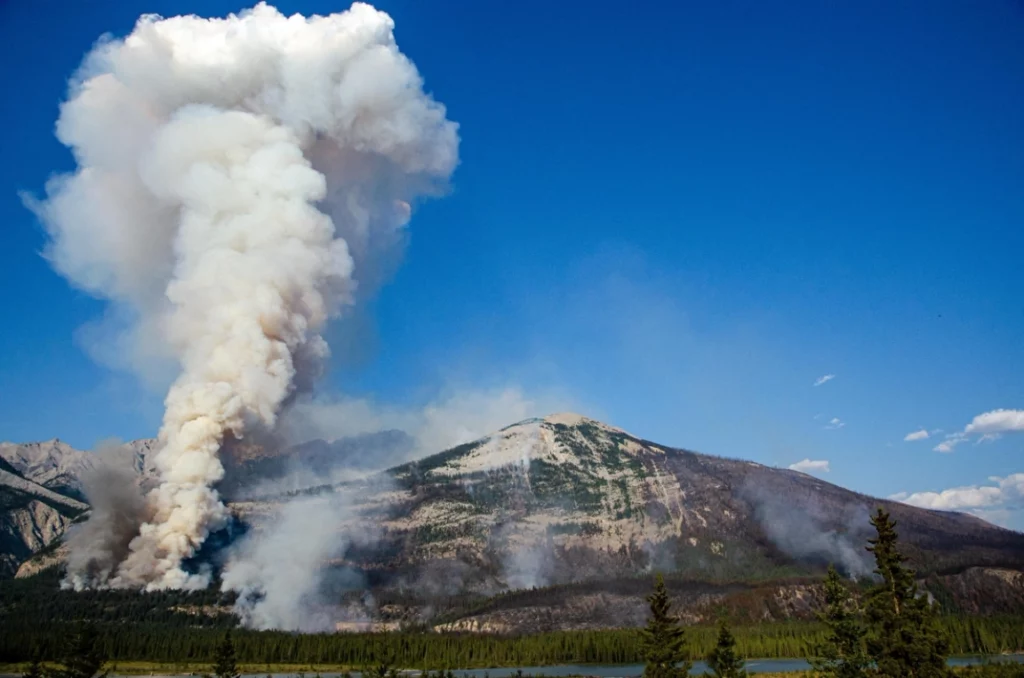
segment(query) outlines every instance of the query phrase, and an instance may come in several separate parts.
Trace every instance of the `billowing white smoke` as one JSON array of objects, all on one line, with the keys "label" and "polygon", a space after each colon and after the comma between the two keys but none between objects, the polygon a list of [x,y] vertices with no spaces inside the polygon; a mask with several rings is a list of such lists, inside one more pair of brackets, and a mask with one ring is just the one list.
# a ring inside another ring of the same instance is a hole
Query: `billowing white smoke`
[{"label": "billowing white smoke", "polygon": [[225,19],[144,16],[125,40],[101,42],[87,58],[61,111],[56,134],[74,153],[79,170],[49,183],[47,200],[34,205],[52,238],[47,254],[57,270],[80,288],[116,304],[119,316],[133,318],[128,345],[138,363],[163,353],[180,364],[180,373],[168,392],[157,465],[162,483],[147,496],[146,517],[123,562],[107,579],[89,581],[90,568],[72,574],[78,583],[149,588],[205,586],[207,577],[187,572],[181,565],[227,517],[215,487],[225,472],[218,455],[225,441],[274,424],[283,403],[314,380],[328,348],[320,335],[326,321],[354,299],[357,279],[377,283],[383,258],[400,242],[413,199],[442,189],[457,163],[457,126],[446,119],[444,108],[425,94],[415,66],[396,48],[391,17],[359,2],[345,12],[324,17],[284,16],[267,4]]},{"label": "billowing white smoke", "polygon": [[[332,600],[320,590],[326,573],[324,561],[341,555],[353,540],[373,540],[372,526],[355,518],[346,497],[332,495],[326,498],[319,497],[300,499],[285,504],[273,518],[255,534],[247,535],[233,547],[222,575],[224,589],[239,592],[234,609],[245,626],[260,629],[281,629],[311,632],[331,630],[340,612],[337,600]],[[350,574],[353,586],[362,582],[354,574]]]}]

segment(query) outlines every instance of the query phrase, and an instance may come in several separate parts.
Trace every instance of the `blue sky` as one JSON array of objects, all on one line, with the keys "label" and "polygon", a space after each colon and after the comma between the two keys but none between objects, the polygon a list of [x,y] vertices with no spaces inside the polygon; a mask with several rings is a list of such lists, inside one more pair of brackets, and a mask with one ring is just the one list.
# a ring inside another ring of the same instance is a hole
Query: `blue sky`
[{"label": "blue sky", "polygon": [[[454,394],[518,393],[532,407],[563,403],[658,442],[785,466],[805,459],[830,462],[827,480],[875,495],[983,487],[916,501],[975,510],[1022,530],[1023,479],[992,481],[1024,472],[1024,433],[1009,414],[967,436],[947,454],[932,450],[986,411],[1024,409],[1024,124],[1024,5],[998,0],[986,3],[638,3],[498,3],[379,1],[395,21],[398,42],[461,129],[461,160],[449,195],[415,212],[403,265],[359,317],[330,331],[336,358],[320,389],[324,398],[357,397],[411,409]],[[104,438],[151,436],[159,425],[162,394],[90,358],[87,328],[106,312],[103,303],[73,289],[41,257],[45,234],[17,193],[40,193],[48,176],[74,167],[70,153],[54,139],[53,126],[68,78],[100,33],[127,34],[140,13],[223,15],[246,6],[227,2],[35,2],[4,0],[0,2],[0,77],[8,94],[0,119],[6,133],[0,163],[0,440],[60,438],[85,448]],[[283,12],[328,13],[345,7],[321,2],[280,2]],[[929,439],[905,442],[905,435],[923,428]]]}]

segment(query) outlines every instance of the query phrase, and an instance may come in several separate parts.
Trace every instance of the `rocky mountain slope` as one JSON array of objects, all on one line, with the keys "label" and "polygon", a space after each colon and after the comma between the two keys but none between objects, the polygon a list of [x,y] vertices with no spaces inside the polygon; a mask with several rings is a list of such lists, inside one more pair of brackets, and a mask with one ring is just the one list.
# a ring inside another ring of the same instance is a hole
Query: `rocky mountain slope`
[{"label": "rocky mountain slope", "polygon": [[[933,592],[951,608],[985,614],[1024,610],[1024,536],[964,514],[926,510],[858,494],[801,473],[667,447],[579,415],[562,414],[516,423],[490,436],[389,470],[371,473],[376,459],[393,459],[409,441],[399,432],[387,432],[356,441],[318,441],[280,451],[251,449],[232,455],[225,489],[238,524],[254,535],[271,528],[276,511],[311,497],[330,499],[339,540],[349,545],[324,567],[357,574],[361,583],[353,591],[351,575],[344,578],[350,598],[371,588],[378,603],[375,613],[389,623],[429,621],[438,628],[474,630],[518,630],[619,625],[634,611],[640,620],[651,571],[670,571],[673,592],[697,620],[732,605],[755,618],[809,617],[818,602],[817,577],[829,561],[855,576],[868,575],[873,568],[863,547],[871,531],[867,516],[882,505],[896,517],[907,553]],[[33,446],[0,446],[0,455],[21,478],[75,499],[90,458],[54,441]],[[52,547],[21,567],[26,575],[62,558],[54,544],[76,513],[34,495],[38,540],[22,538],[18,548],[3,547],[7,575],[36,549]],[[151,441],[137,441],[116,453],[135,470],[141,485],[151,482]]]},{"label": "rocky mountain slope", "polygon": [[557,583],[594,576],[631,575],[652,569],[743,579],[797,567],[834,562],[852,575],[865,575],[873,568],[863,547],[871,529],[867,519],[876,506],[884,506],[899,522],[908,553],[921,572],[947,572],[973,565],[1024,567],[1024,535],[1005,530],[965,514],[931,511],[857,494],[802,473],[665,447],[578,415],[558,415],[512,425],[490,437],[390,470],[387,491],[378,488],[366,511],[378,511],[379,501],[388,504],[384,541],[401,545],[401,558],[417,563],[439,558],[475,559],[479,565],[492,564],[510,586]]},{"label": "rocky mountain slope", "polygon": [[0,577],[14,574],[22,562],[49,546],[61,537],[74,518],[88,509],[88,504],[50,489],[21,475],[18,470],[4,459],[0,457]]}]

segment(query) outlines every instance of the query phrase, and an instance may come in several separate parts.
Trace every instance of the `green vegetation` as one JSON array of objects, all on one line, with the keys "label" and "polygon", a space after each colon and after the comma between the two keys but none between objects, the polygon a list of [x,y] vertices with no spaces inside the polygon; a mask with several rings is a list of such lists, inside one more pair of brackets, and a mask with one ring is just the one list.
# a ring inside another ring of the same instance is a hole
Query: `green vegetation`
[{"label": "green vegetation", "polygon": [[678,678],[686,676],[692,666],[687,660],[684,631],[677,617],[673,616],[670,611],[670,601],[663,577],[659,574],[656,578],[654,591],[647,599],[650,606],[650,617],[645,627],[640,634],[640,650],[645,662],[643,678]]},{"label": "green vegetation", "polygon": [[830,566],[826,578],[824,587],[826,610],[819,616],[827,628],[826,640],[813,648],[811,662],[818,674],[824,678],[863,678],[870,663],[865,648],[865,639],[866,631],[859,617],[859,612],[849,591],[843,583],[834,567]]},{"label": "green vegetation", "polygon": [[[951,675],[945,665],[946,654],[994,654],[1024,650],[1024,618],[944,616],[919,591],[897,543],[895,524],[883,510],[873,518],[878,536],[869,543],[876,560],[879,584],[861,583],[853,593],[832,569],[824,581],[826,609],[817,622],[742,623],[752,617],[723,603],[722,612],[731,627],[691,626],[683,630],[669,608],[670,598],[690,586],[728,595],[723,600],[744,603],[735,596],[757,591],[751,581],[692,582],[679,573],[657,579],[649,601],[652,615],[645,629],[557,632],[528,635],[437,634],[423,628],[394,633],[304,634],[236,629],[238,620],[231,612],[234,597],[213,591],[167,591],[148,593],[125,591],[60,591],[58,570],[52,570],[29,579],[0,581],[0,663],[26,663],[33,660],[60,662],[62,668],[50,673],[37,661],[27,669],[31,678],[93,678],[107,660],[117,672],[140,671],[154,663],[175,667],[175,672],[212,671],[222,678],[233,678],[241,671],[356,669],[366,667],[386,678],[395,668],[432,669],[601,663],[647,663],[647,678],[675,678],[686,661],[709,656],[718,675],[734,677],[740,658],[781,658],[813,655],[817,675],[844,678],[912,676],[927,678]],[[453,611],[453,618],[467,613],[522,608],[596,590],[636,596],[650,591],[650,579],[624,578],[507,593],[490,598],[461,594],[445,598],[440,608]],[[1015,667],[991,666],[967,670],[965,675],[998,678],[1021,675]],[[400,605],[409,593],[380,591],[379,606]],[[773,578],[767,583],[775,587],[786,582]]]},{"label": "green vegetation", "polygon": [[707,655],[707,663],[716,678],[747,678],[747,673],[743,670],[744,660],[736,651],[736,640],[724,619],[720,621],[716,645]]},{"label": "green vegetation", "polygon": [[214,675],[218,678],[239,678],[239,672],[237,667],[235,651],[230,630],[224,636],[222,641],[217,650],[214,665]]},{"label": "green vegetation", "polygon": [[[301,634],[240,630],[231,633],[239,666],[262,667],[266,665],[360,667],[376,662],[383,652],[392,654],[395,666],[426,669],[545,665],[571,663],[641,663],[640,630],[573,631],[517,636],[424,633],[350,634]],[[201,665],[210,665],[223,638],[223,628],[165,627],[126,620],[124,624],[97,624],[98,644],[109,661],[121,666],[130,662]],[[828,630],[822,623],[793,622],[733,627],[737,653],[748,658],[781,658],[807,656],[809,647],[826,641]],[[943,618],[940,626],[950,635],[953,654],[995,654],[1024,648],[1024,619],[953,619]],[[37,645],[45,661],[61,657],[62,640],[73,626],[65,623],[30,624],[0,619],[0,664],[29,662]],[[716,643],[717,629],[709,626],[686,627],[683,656],[693,659],[707,656]]]},{"label": "green vegetation", "polygon": [[[844,678],[949,678],[957,673],[947,666],[948,655],[962,640],[963,628],[938,617],[939,605],[918,589],[915,572],[906,565],[907,559],[900,551],[895,522],[884,509],[878,508],[871,521],[877,533],[867,548],[875,557],[877,581],[867,592],[864,608],[860,609],[834,569],[830,567],[825,581],[826,611],[820,616],[828,630],[825,641],[812,646],[812,663],[818,675]],[[1024,666],[992,665],[961,671],[968,675],[991,676],[1024,676]]]},{"label": "green vegetation", "polygon": [[59,660],[61,667],[46,671],[48,678],[93,678],[99,674],[104,677],[106,673],[100,673],[106,661],[106,656],[98,641],[98,635],[95,628],[90,625],[79,625],[66,638],[62,654]]},{"label": "green vegetation", "polygon": [[35,656],[25,671],[22,675],[22,678],[44,678],[44,670],[41,661],[38,656]]},{"label": "green vegetation", "polygon": [[876,675],[888,678],[944,678],[950,674],[945,662],[949,652],[949,640],[939,625],[935,608],[926,595],[920,595],[915,579],[915,573],[905,565],[906,559],[898,550],[895,523],[881,507],[871,521],[877,532],[877,537],[868,541],[876,562],[876,572],[883,580],[869,592],[866,607],[866,617],[870,630],[867,640],[867,651],[876,665]]}]

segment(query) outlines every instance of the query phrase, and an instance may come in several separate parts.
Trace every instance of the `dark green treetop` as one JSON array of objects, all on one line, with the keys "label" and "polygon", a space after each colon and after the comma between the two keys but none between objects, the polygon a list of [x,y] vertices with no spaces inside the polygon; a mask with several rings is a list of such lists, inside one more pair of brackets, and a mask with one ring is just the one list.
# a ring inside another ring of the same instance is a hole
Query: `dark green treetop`
[{"label": "dark green treetop", "polygon": [[66,639],[62,656],[60,660],[61,667],[48,672],[52,678],[93,678],[106,676],[106,672],[102,671],[106,658],[101,645],[98,633],[92,625],[79,625]]},{"label": "dark green treetop", "polygon": [[834,678],[865,678],[870,664],[865,647],[866,632],[860,617],[860,611],[847,588],[834,567],[830,566],[824,583],[826,610],[818,615],[828,628],[828,634],[824,642],[814,646],[810,662],[819,676]]},{"label": "dark green treetop", "polygon": [[650,617],[645,627],[641,632],[641,653],[646,663],[643,678],[681,678],[687,675],[692,665],[687,659],[684,649],[684,631],[677,617],[671,614],[671,605],[662,574],[657,574],[653,593],[647,597],[650,607]]},{"label": "dark green treetop", "polygon": [[217,678],[239,678],[239,672],[237,667],[235,650],[230,630],[224,636],[222,641],[218,648],[215,656],[214,673]]},{"label": "dark green treetop", "polygon": [[946,678],[952,674],[946,663],[949,650],[949,640],[939,627],[935,606],[918,590],[914,571],[905,565],[906,559],[898,549],[896,525],[884,509],[879,508],[871,520],[877,534],[875,538],[869,540],[868,550],[873,553],[880,582],[869,592],[865,608],[869,631],[867,638],[867,650],[875,665],[875,675],[886,678]]},{"label": "dark green treetop", "polygon": [[719,623],[719,631],[716,646],[712,649],[707,658],[707,664],[717,678],[744,678],[748,675],[744,669],[744,662],[737,652],[735,639],[725,620],[721,619]]}]

